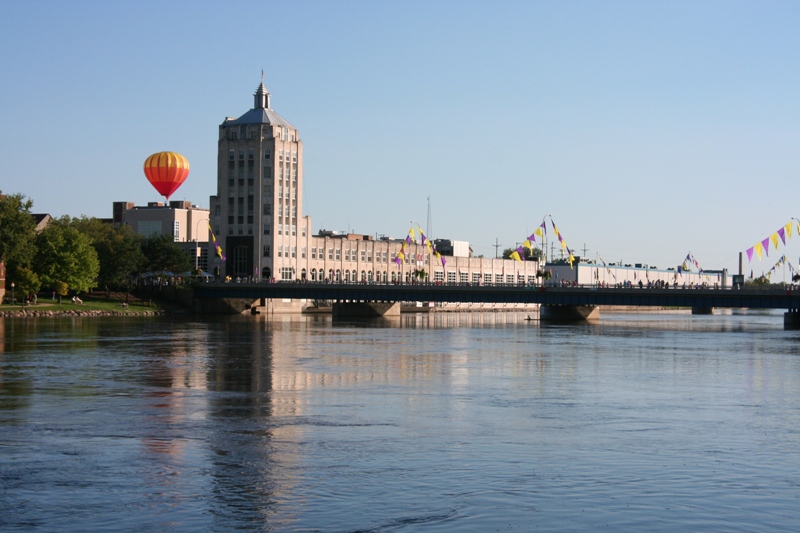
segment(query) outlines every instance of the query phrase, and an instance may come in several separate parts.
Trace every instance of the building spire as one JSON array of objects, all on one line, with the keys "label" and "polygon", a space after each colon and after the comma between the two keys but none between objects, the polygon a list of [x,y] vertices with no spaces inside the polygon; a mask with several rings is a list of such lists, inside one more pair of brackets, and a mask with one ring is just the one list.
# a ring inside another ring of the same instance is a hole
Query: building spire
[{"label": "building spire", "polygon": [[262,81],[254,94],[254,109],[270,109],[270,94],[267,90],[264,84],[264,74],[262,69]]}]

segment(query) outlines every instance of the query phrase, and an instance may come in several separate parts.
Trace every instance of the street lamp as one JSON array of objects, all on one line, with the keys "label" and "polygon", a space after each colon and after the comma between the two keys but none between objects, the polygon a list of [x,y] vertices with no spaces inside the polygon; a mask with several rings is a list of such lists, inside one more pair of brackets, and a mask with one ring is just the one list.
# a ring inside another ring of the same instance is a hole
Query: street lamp
[{"label": "street lamp", "polygon": [[11,283],[12,293],[12,303],[11,301],[12,306],[14,305],[15,301],[14,293],[15,283],[13,282]]},{"label": "street lamp", "polygon": [[210,220],[206,218],[198,220],[196,224],[196,229],[195,233],[194,238],[196,244],[195,257],[195,271],[199,270],[198,269],[198,261],[200,249],[198,235],[199,237],[199,223],[205,221],[210,224]]}]

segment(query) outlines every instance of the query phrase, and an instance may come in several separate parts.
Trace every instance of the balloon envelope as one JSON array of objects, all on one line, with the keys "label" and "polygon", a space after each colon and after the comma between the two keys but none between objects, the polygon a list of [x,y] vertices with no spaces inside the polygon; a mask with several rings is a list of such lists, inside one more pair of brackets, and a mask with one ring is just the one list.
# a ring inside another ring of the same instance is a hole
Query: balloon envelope
[{"label": "balloon envelope", "polygon": [[178,153],[170,152],[159,152],[148,157],[144,164],[144,172],[148,180],[158,192],[169,200],[169,198],[180,186],[185,180],[189,173],[189,164],[187,159]]}]

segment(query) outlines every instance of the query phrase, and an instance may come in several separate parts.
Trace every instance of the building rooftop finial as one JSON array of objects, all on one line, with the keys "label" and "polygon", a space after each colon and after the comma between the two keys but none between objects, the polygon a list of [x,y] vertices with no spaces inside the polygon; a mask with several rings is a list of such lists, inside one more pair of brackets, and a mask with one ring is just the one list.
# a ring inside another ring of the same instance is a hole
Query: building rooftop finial
[{"label": "building rooftop finial", "polygon": [[270,109],[270,94],[266,88],[263,81],[264,75],[262,68],[262,80],[254,96],[254,109]]}]

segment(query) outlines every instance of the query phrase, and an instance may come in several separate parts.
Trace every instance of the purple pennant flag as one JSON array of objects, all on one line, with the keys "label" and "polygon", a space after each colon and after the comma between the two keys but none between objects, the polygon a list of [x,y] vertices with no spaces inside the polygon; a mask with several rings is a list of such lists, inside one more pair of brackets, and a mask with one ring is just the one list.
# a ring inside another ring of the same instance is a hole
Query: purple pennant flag
[{"label": "purple pennant flag", "polygon": [[754,251],[754,247],[752,247],[746,250],[746,251],[748,258],[748,262],[751,262]]},{"label": "purple pennant flag", "polygon": [[768,253],[770,240],[768,239],[770,238],[766,238],[762,241],[762,245],[767,256],[769,255]]},{"label": "purple pennant flag", "polygon": [[784,245],[786,244],[785,235],[785,230],[783,227],[779,229],[777,233],[778,233]]},{"label": "purple pennant flag", "polygon": [[516,249],[516,250],[520,256],[520,257],[523,261],[526,260],[525,256],[525,252],[523,247],[521,246]]},{"label": "purple pennant flag", "polygon": [[535,233],[532,233],[528,238],[528,240],[532,242],[536,242],[535,235]]},{"label": "purple pennant flag", "polygon": [[409,234],[405,239],[407,244],[411,244],[412,242],[412,240]]},{"label": "purple pennant flag", "polygon": [[443,255],[441,258],[441,259],[442,266],[444,267],[446,263],[446,261]]}]

